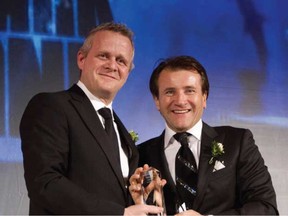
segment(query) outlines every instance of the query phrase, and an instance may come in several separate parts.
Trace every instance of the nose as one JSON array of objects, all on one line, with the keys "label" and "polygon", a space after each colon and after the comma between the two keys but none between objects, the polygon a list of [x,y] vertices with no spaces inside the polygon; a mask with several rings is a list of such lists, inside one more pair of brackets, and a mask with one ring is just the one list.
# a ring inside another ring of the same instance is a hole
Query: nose
[{"label": "nose", "polygon": [[176,104],[179,105],[185,105],[187,102],[187,96],[183,93],[185,92],[178,92],[177,94],[176,92],[174,99]]},{"label": "nose", "polygon": [[109,59],[106,63],[106,69],[108,69],[114,72],[118,70],[116,69],[118,69],[116,60],[112,59]]}]

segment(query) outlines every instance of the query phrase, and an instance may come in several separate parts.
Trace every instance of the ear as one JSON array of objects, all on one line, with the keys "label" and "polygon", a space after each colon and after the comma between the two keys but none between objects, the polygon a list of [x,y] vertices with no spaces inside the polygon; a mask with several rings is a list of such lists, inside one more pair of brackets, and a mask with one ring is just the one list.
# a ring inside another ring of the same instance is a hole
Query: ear
[{"label": "ear", "polygon": [[154,102],[158,111],[160,110],[160,103],[158,97],[154,96],[153,95]]},{"label": "ear", "polygon": [[79,51],[77,54],[77,63],[78,67],[82,72],[83,67],[84,67],[85,60],[86,58],[83,53]]},{"label": "ear", "polygon": [[206,109],[207,105],[207,93],[205,93],[202,95],[203,105],[203,109]]}]

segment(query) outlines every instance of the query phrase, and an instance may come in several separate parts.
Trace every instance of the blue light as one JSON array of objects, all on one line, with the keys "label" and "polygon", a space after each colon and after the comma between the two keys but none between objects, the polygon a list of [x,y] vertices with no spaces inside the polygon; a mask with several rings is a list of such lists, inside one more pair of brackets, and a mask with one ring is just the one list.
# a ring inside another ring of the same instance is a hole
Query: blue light
[{"label": "blue light", "polygon": [[41,75],[42,73],[42,39],[40,35],[31,35],[33,41],[34,47],[34,48],[36,55],[38,63],[40,70]]},{"label": "blue light", "polygon": [[67,89],[70,83],[69,70],[69,61],[68,57],[69,51],[69,43],[82,43],[84,39],[79,35],[78,24],[78,1],[73,1],[73,11],[74,31],[74,35],[70,36],[57,35],[57,8],[61,2],[57,0],[51,0],[51,13],[52,15],[51,20],[45,24],[49,26],[48,33],[42,33],[36,32],[34,27],[36,18],[34,15],[34,9],[33,0],[29,0],[27,9],[28,19],[28,28],[26,32],[11,31],[11,19],[10,15],[7,15],[6,20],[6,27],[5,31],[0,31],[0,41],[3,48],[4,77],[4,84],[3,88],[4,96],[4,130],[2,135],[0,138],[0,161],[22,161],[22,155],[19,147],[20,143],[20,139],[11,136],[10,120],[11,116],[10,109],[11,103],[10,96],[10,84],[9,51],[9,43],[10,39],[30,40],[33,44],[38,66],[39,66],[39,72],[42,77],[43,73],[43,62],[42,43],[46,41],[53,42],[59,42],[62,44],[63,70],[63,88]]}]

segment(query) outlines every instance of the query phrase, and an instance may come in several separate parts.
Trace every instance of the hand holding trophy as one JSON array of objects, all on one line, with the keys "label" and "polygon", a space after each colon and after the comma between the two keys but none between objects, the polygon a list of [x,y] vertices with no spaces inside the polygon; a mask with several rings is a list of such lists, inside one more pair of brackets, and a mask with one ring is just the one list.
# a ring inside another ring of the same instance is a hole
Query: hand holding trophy
[{"label": "hand holding trophy", "polygon": [[136,169],[135,173],[131,176],[130,181],[130,185],[129,190],[135,204],[140,204],[155,205],[163,208],[163,213],[157,215],[161,216],[166,215],[165,207],[165,203],[163,191],[163,187],[166,183],[166,180],[162,179],[161,178],[161,173],[155,168],[147,166],[149,165],[144,165],[144,166]]}]

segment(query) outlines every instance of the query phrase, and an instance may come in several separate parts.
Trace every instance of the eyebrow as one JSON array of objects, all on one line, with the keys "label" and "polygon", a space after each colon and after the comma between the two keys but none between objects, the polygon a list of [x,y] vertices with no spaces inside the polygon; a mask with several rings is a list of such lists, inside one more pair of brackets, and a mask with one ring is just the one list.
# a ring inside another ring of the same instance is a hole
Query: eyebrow
[{"label": "eyebrow", "polygon": [[127,64],[129,62],[127,58],[124,57],[126,56],[124,56],[120,54],[121,55],[116,56],[116,59],[123,59]]},{"label": "eyebrow", "polygon": [[168,87],[164,89],[164,91],[171,90],[175,90],[177,88],[172,87]]}]

